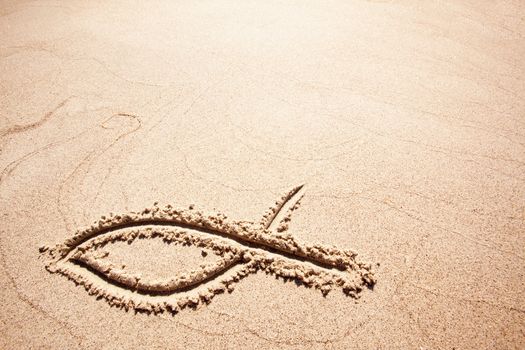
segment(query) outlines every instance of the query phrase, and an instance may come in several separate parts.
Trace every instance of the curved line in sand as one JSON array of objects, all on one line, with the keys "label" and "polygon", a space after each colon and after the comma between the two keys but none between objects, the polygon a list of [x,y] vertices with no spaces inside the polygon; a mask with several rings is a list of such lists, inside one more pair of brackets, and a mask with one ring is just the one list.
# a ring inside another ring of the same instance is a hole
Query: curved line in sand
[{"label": "curved line in sand", "polygon": [[[110,223],[110,225],[91,232],[85,231],[78,236],[73,238],[65,243],[61,250],[59,260],[68,259],[73,253],[75,248],[92,239],[108,233],[113,233],[119,230],[130,228],[152,227],[155,226],[176,228],[186,230],[192,230],[228,240],[246,247],[264,251],[268,253],[281,255],[287,258],[310,263],[326,269],[336,268],[342,271],[349,267],[345,264],[334,260],[324,259],[322,255],[316,256],[312,255],[305,251],[290,237],[287,241],[291,247],[300,247],[296,252],[290,249],[284,244],[276,244],[272,245],[267,239],[270,235],[264,231],[252,233],[251,230],[247,230],[245,235],[236,234],[236,232],[223,229],[219,227],[204,226],[175,219],[164,219],[142,218],[127,222],[115,223]],[[281,239],[273,239],[277,242]],[[247,223],[242,222],[243,226]]]},{"label": "curved line in sand", "polygon": [[[106,282],[119,287],[146,294],[167,295],[180,291],[187,291],[213,280],[222,281],[220,277],[243,260],[243,253],[235,244],[219,239],[204,238],[200,232],[191,233],[178,227],[167,227],[141,226],[134,230],[122,228],[98,234],[77,245],[64,256],[55,262],[51,262],[47,267],[51,270],[61,270],[71,264],[81,267],[102,279]],[[145,279],[141,275],[131,274],[119,267],[102,259],[95,254],[96,250],[109,244],[118,241],[126,242],[130,244],[137,238],[146,239],[162,238],[167,244],[189,245],[207,249],[219,257],[218,261],[204,265],[197,269],[165,279],[157,280]]]},{"label": "curved line in sand", "polygon": [[99,299],[103,299],[112,306],[127,310],[135,310],[136,312],[159,313],[166,311],[176,313],[187,307],[193,308],[201,304],[208,304],[217,294],[233,291],[233,284],[250,274],[250,264],[234,264],[220,275],[220,281],[212,277],[200,284],[169,292],[159,292],[134,290],[110,280],[100,273],[91,271],[80,265],[73,262],[69,263],[60,262],[55,268],[54,272],[62,275],[87,291],[89,295],[95,296]]},{"label": "curved line in sand", "polygon": [[83,256],[69,260],[73,263],[87,270],[107,282],[115,286],[134,291],[142,294],[146,294],[154,296],[159,295],[168,295],[192,290],[213,280],[215,280],[240,263],[239,257],[235,257],[228,261],[215,265],[211,265],[211,269],[205,269],[193,270],[189,272],[180,274],[174,277],[160,280],[150,280],[141,278],[138,276],[128,274],[122,270],[109,267],[108,265],[100,264],[94,258]]},{"label": "curved line in sand", "polygon": [[[177,311],[187,306],[195,306],[201,303],[208,303],[215,295],[232,290],[235,283],[250,274],[260,271],[272,274],[285,280],[294,279],[309,287],[319,289],[324,295],[337,286],[346,294],[356,298],[364,286],[371,288],[375,285],[375,278],[370,264],[362,263],[356,259],[357,253],[317,244],[307,245],[298,241],[285,231],[292,212],[296,209],[303,194],[303,186],[297,186],[279,199],[269,210],[261,223],[229,220],[221,213],[206,214],[192,209],[175,209],[170,206],[147,208],[137,213],[104,216],[89,227],[78,231],[70,238],[54,247],[41,247],[40,251],[47,254],[50,259],[46,265],[49,272],[61,274],[85,288],[89,294],[103,298],[112,305],[130,309],[158,312],[165,310]],[[159,281],[148,281],[131,274],[85,255],[92,248],[96,249],[110,242],[118,240],[130,242],[137,238],[149,238],[160,237],[167,242],[174,242],[212,249],[221,259],[213,266]]]}]

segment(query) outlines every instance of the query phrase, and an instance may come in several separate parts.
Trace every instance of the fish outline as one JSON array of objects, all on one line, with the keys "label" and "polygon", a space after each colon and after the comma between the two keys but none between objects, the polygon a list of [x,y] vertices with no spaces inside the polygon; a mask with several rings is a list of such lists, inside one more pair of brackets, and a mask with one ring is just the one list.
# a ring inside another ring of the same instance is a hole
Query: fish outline
[{"label": "fish outline", "polygon": [[[260,270],[318,289],[325,295],[335,287],[341,287],[345,294],[357,298],[363,287],[373,288],[376,281],[371,265],[357,261],[355,252],[317,244],[310,245],[300,242],[282,228],[290,219],[304,195],[304,184],[293,188],[278,200],[259,222],[231,220],[224,214],[207,215],[191,206],[187,209],[175,209],[169,205],[162,209],[155,205],[138,213],[105,216],[88,228],[79,230],[70,238],[54,247],[41,246],[40,252],[49,258],[45,268],[52,273],[59,273],[84,286],[89,293],[103,297],[111,304],[143,311],[177,311],[187,306],[193,306],[210,302],[215,295],[226,291],[231,292],[235,284],[241,279]],[[92,248],[118,240],[130,240],[157,237],[177,244],[184,243],[209,248],[220,257],[214,268],[190,271],[189,277],[180,274],[167,280],[153,281],[144,280],[125,273],[123,269],[105,266],[97,262],[97,258],[86,253]],[[114,291],[107,291],[89,277],[80,273],[78,268],[83,268],[108,283],[132,293],[126,297],[112,295]],[[156,305],[155,297],[168,297],[185,293],[189,295],[173,300],[164,300]],[[138,295],[148,300],[144,303],[132,300]]]}]

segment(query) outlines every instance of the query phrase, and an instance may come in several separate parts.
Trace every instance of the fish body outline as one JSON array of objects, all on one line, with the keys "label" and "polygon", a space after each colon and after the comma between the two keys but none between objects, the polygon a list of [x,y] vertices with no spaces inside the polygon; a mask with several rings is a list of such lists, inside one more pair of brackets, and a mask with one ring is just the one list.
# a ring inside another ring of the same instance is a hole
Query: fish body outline
[{"label": "fish body outline", "polygon": [[[260,222],[253,222],[230,220],[224,213],[206,214],[193,208],[185,209],[176,209],[170,206],[147,208],[140,212],[103,217],[88,228],[79,230],[70,238],[54,247],[41,247],[39,251],[47,257],[46,269],[50,272],[62,274],[82,286],[90,293],[103,298],[111,304],[125,308],[151,312],[171,311],[176,312],[186,307],[209,303],[216,294],[233,291],[235,284],[248,275],[261,271],[289,280],[295,280],[306,286],[318,289],[325,295],[334,288],[340,287],[346,295],[358,298],[363,287],[373,288],[376,281],[370,264],[359,262],[355,252],[317,244],[309,245],[299,241],[286,231],[287,225],[304,195],[304,184],[293,188],[278,200],[265,214]],[[99,247],[117,241],[132,243],[135,239],[147,239],[160,238],[169,243],[195,246],[209,249],[219,257],[215,264],[198,268],[171,278],[162,280],[149,280],[128,273],[122,268],[104,263],[104,259],[92,253]]]}]

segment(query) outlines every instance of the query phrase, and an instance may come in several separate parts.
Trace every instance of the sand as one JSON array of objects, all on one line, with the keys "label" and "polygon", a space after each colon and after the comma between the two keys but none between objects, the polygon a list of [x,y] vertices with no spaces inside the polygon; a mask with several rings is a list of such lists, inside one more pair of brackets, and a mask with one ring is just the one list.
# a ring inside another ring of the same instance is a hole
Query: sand
[{"label": "sand", "polygon": [[518,1],[494,2],[326,1],[107,2],[1,1],[0,6],[0,182],[0,348],[48,348],[304,349],[520,349],[525,347],[525,37],[524,4]]}]

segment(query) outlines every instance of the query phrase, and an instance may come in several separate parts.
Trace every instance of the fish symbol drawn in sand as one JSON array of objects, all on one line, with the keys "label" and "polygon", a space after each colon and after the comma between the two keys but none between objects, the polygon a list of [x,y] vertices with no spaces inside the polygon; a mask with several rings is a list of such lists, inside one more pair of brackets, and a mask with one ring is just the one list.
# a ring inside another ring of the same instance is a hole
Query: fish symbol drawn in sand
[{"label": "fish symbol drawn in sand", "polygon": [[[161,208],[156,205],[141,212],[103,217],[88,228],[80,230],[64,242],[53,247],[42,246],[39,251],[47,258],[46,268],[49,272],[63,275],[86,289],[89,293],[105,300],[110,304],[124,309],[156,313],[167,311],[175,313],[186,307],[196,307],[200,304],[208,304],[215,295],[226,292],[232,292],[235,284],[248,275],[261,271],[317,289],[325,295],[334,288],[341,288],[345,294],[357,298],[363,287],[373,288],[375,280],[370,264],[359,262],[355,252],[316,244],[310,245],[299,242],[286,231],[293,211],[297,209],[305,193],[302,185],[294,188],[279,199],[266,213],[260,222],[235,221],[222,214],[206,214],[193,208],[180,210],[168,206]],[[190,245],[209,250],[218,256],[215,262],[167,279],[153,280],[126,271],[125,267],[108,263],[97,249],[118,241],[132,243],[137,239],[151,239],[160,238],[168,244]]]}]

